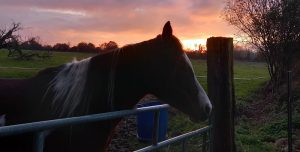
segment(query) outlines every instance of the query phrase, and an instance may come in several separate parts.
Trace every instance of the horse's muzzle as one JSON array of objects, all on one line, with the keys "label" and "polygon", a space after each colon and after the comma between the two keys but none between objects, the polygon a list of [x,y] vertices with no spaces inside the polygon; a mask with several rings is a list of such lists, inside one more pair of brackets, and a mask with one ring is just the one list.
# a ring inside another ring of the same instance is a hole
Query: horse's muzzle
[{"label": "horse's muzzle", "polygon": [[205,121],[208,117],[209,119],[210,113],[211,115],[212,108],[211,104],[207,104],[204,108],[204,113],[202,113],[195,117],[189,116],[191,117],[189,117],[191,121],[195,123],[200,123],[198,122]]}]

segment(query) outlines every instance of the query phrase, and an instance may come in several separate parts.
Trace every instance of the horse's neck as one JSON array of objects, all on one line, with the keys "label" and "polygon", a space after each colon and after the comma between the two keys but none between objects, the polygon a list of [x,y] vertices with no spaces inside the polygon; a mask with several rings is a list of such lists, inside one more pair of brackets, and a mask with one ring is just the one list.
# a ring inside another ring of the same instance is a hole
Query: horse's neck
[{"label": "horse's neck", "polygon": [[[99,101],[106,102],[110,102],[106,99],[109,98],[105,95],[109,94],[108,87],[113,87],[114,93],[113,92],[114,97],[114,101],[113,105],[115,110],[125,109],[132,108],[138,101],[141,98],[147,93],[144,87],[142,80],[145,76],[144,74],[145,66],[145,60],[146,56],[144,51],[137,49],[123,50],[121,49],[118,56],[114,56],[114,52],[102,55],[97,56],[91,59],[90,69],[91,69],[90,73],[95,77],[93,81],[90,81],[91,84],[96,86],[92,88],[102,87],[96,90],[98,94],[102,94],[104,97]],[[109,86],[109,76],[112,71],[111,66],[113,60],[117,60],[117,63],[114,70],[115,70],[114,81],[113,86]],[[96,85],[95,81],[103,81],[101,85]],[[107,103],[104,105],[109,104],[111,103]],[[97,105],[96,107],[102,105]]]},{"label": "horse's neck", "polygon": [[120,54],[118,64],[116,68],[115,87],[115,98],[116,102],[117,102],[115,106],[119,106],[119,109],[125,109],[132,108],[145,94],[149,93],[144,83],[145,76],[146,77],[147,77],[146,73],[148,64],[147,60],[152,57],[149,54],[148,50],[146,50],[141,47],[138,47],[134,48],[133,46],[133,49],[127,49],[129,50],[124,49]]}]

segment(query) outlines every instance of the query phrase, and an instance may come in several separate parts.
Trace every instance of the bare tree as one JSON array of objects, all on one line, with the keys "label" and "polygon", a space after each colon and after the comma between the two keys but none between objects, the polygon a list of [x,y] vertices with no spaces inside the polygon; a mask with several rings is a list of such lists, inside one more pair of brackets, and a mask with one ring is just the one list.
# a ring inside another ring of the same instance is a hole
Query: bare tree
[{"label": "bare tree", "polygon": [[22,49],[37,50],[42,50],[45,48],[41,45],[39,41],[39,37],[32,37],[30,38],[26,41],[22,42],[20,37],[16,32],[22,29],[21,24],[22,23],[17,23],[13,22],[10,28],[8,28],[0,29],[0,49],[5,47],[8,51],[8,57],[12,57],[18,59],[26,60],[30,60],[34,58],[34,57],[43,58],[49,58],[51,55],[49,51],[49,49],[48,52],[23,52]]},{"label": "bare tree", "polygon": [[224,12],[224,19],[234,26],[247,36],[250,40],[249,42],[253,44],[264,57],[268,65],[268,69],[271,79],[270,84],[277,86],[283,78],[286,70],[291,69],[293,62],[296,58],[296,54],[299,52],[300,36],[300,0],[228,0]]},{"label": "bare tree", "polygon": [[21,25],[22,24],[13,22],[10,28],[8,28],[0,29],[0,49],[3,48],[7,48],[9,52],[8,53],[8,57],[23,56],[23,52],[21,51],[20,44],[21,44],[20,37],[19,35],[15,34],[18,31],[22,29]]},{"label": "bare tree", "polygon": [[14,33],[22,29],[20,23],[17,23],[13,22],[10,28],[6,29],[8,28],[0,29],[0,48],[4,48],[8,46],[10,43],[16,39],[18,39],[19,36]]}]

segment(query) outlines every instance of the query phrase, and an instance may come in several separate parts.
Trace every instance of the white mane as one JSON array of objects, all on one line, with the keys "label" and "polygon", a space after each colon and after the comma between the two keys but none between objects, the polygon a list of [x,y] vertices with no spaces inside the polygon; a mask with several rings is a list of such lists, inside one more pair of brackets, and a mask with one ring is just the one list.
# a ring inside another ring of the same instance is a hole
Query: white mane
[{"label": "white mane", "polygon": [[90,59],[90,58],[85,59],[80,61],[74,60],[70,63],[66,64],[58,73],[53,79],[50,83],[48,90],[51,88],[53,90],[54,94],[52,102],[53,107],[59,112],[60,116],[66,116],[64,115],[70,116],[83,100],[84,98],[83,93],[84,91],[87,78],[87,73],[89,65]]}]

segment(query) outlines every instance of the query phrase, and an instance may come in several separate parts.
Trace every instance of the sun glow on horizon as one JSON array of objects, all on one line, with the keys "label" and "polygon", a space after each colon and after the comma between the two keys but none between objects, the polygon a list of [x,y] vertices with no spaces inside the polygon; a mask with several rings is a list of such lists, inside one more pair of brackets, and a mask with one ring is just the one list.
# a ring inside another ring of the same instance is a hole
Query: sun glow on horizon
[{"label": "sun glow on horizon", "polygon": [[199,47],[200,45],[205,48],[206,46],[206,39],[185,39],[187,40],[183,40],[181,41],[183,45],[183,47],[185,50],[190,51],[199,50]]}]

